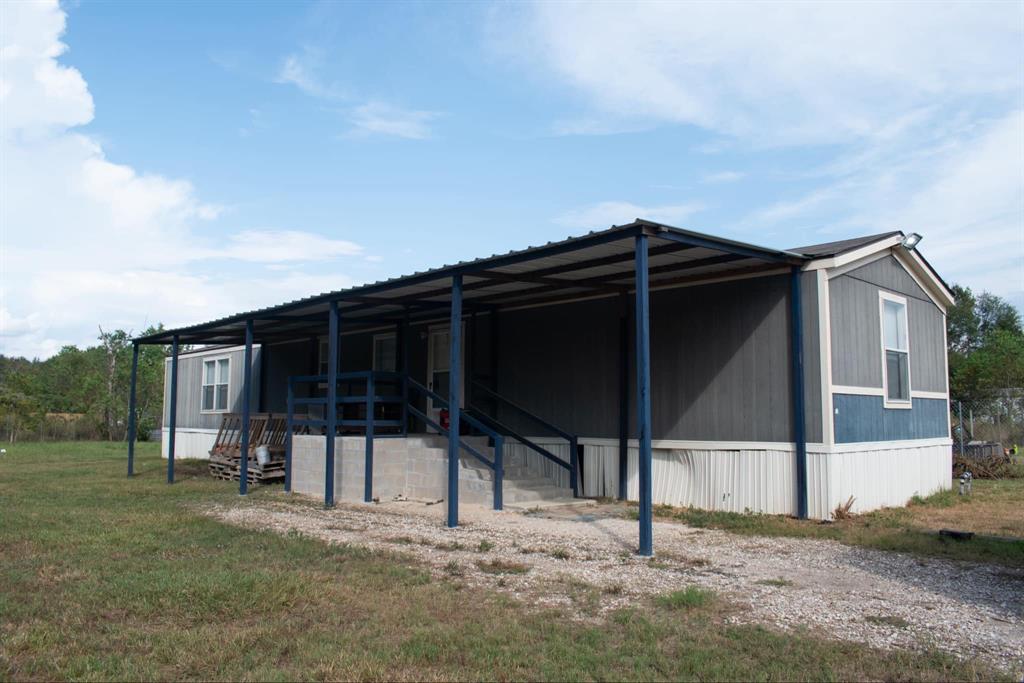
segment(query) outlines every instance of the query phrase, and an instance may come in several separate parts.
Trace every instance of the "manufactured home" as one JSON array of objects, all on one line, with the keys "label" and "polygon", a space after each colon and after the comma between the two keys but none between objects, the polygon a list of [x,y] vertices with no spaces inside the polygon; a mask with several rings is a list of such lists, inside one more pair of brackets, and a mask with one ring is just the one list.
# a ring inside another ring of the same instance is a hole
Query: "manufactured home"
[{"label": "manufactured home", "polygon": [[268,413],[287,417],[286,487],[294,492],[350,501],[407,497],[448,501],[450,525],[457,522],[459,500],[502,507],[590,497],[615,497],[641,501],[640,552],[650,552],[650,505],[663,504],[825,518],[852,496],[854,512],[894,505],[950,487],[951,459],[945,320],[953,295],[916,246],[920,236],[893,232],[787,250],[771,249],[639,220],[629,225],[287,303],[139,338],[135,344],[168,344],[162,448],[173,478],[173,458],[207,456],[225,414]]}]

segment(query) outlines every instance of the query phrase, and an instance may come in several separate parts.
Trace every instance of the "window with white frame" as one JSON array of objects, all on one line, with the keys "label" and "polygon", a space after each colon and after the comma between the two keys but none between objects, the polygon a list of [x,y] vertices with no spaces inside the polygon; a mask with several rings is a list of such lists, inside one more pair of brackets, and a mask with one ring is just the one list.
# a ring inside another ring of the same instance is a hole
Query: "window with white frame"
[{"label": "window with white frame", "polygon": [[372,369],[376,371],[396,372],[396,364],[397,340],[395,333],[388,333],[375,335],[373,339],[373,365]]},{"label": "window with white frame", "polygon": [[880,305],[882,340],[884,397],[886,407],[909,407],[911,403],[907,299],[884,292],[880,292]]},{"label": "window with white frame", "polygon": [[230,361],[228,357],[205,360],[203,366],[202,399],[201,410],[205,412],[222,412],[228,410],[229,383],[230,371]]}]

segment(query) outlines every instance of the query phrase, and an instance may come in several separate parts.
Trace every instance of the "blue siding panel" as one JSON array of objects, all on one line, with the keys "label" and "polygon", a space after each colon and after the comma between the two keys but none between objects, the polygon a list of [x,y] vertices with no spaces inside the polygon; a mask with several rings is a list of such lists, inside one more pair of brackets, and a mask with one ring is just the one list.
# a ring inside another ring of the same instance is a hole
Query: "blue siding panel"
[{"label": "blue siding panel", "polygon": [[838,394],[833,396],[835,437],[836,443],[847,443],[939,438],[948,436],[948,406],[944,399],[913,398],[912,409],[885,409],[882,396]]}]

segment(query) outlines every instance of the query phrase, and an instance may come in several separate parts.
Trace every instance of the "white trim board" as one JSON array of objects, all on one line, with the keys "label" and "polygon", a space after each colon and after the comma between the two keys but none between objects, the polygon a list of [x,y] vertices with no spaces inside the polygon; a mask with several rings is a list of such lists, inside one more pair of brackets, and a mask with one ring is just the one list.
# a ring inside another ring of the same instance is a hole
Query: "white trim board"
[{"label": "white trim board", "polygon": [[830,300],[829,281],[826,270],[817,270],[817,284],[819,336],[819,359],[822,429],[822,442],[826,444],[834,443],[833,403],[832,398],[832,365]]},{"label": "white trim board", "polygon": [[[777,451],[795,451],[795,445],[791,442],[702,441],[682,440],[652,440],[652,449],[663,450],[710,450],[731,451],[754,450]],[[912,448],[952,444],[952,440],[946,437],[872,442],[858,442],[835,444],[807,443],[807,453],[839,453],[896,448]],[[580,437],[578,441],[581,445],[604,446],[618,446],[619,440],[615,438]],[[526,437],[539,444],[564,444],[566,440],[555,437]],[[639,447],[637,439],[628,439],[627,448],[634,449]]]},{"label": "white trim board", "polygon": [[[884,389],[880,387],[866,387],[839,385],[833,385],[832,390],[834,394],[857,395],[884,397],[885,393]],[[911,398],[938,399],[948,399],[948,394],[945,392],[936,392],[920,390],[911,390]]]},{"label": "white trim board", "polygon": [[[219,429],[213,428],[201,428],[175,427],[175,433],[204,434],[211,434],[215,435],[219,433]],[[161,427],[161,432],[166,434],[170,431],[169,427]]]},{"label": "white trim board", "polygon": [[903,239],[903,235],[894,235],[888,238],[882,239],[846,253],[813,261],[806,266],[804,270],[828,269],[837,268],[864,258],[877,252],[890,250],[894,246],[900,244]]}]

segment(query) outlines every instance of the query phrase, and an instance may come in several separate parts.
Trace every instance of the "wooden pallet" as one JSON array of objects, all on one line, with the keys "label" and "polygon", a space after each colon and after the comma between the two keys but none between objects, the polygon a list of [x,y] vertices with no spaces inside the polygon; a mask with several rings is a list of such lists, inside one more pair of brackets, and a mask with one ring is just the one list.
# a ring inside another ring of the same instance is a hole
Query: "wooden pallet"
[{"label": "wooden pallet", "polygon": [[[283,480],[285,476],[285,446],[287,421],[284,416],[265,413],[258,413],[250,416],[249,435],[249,457],[247,463],[247,482],[252,483],[270,483]],[[230,413],[224,415],[213,447],[210,451],[209,470],[212,476],[221,479],[239,481],[241,474],[241,451],[242,419],[239,414]],[[256,448],[266,446],[270,452],[270,462],[261,467],[255,457]]]}]

